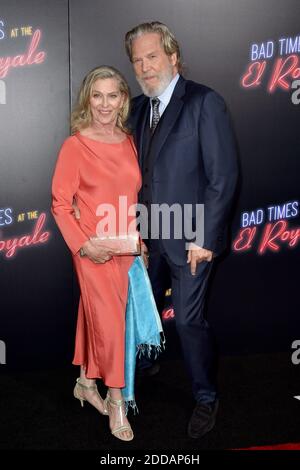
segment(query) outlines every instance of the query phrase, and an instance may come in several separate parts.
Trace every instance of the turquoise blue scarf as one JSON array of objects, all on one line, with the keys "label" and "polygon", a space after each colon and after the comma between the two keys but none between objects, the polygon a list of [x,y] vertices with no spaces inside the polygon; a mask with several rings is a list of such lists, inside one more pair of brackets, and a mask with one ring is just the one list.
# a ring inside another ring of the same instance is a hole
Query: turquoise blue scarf
[{"label": "turquoise blue scarf", "polygon": [[125,359],[125,386],[122,390],[123,397],[126,403],[126,409],[130,406],[137,412],[134,390],[134,384],[136,361],[136,355],[146,354],[150,357],[151,351],[154,351],[154,356],[161,352],[165,342],[160,318],[153,295],[151,286],[147,271],[142,259],[139,255],[135,259],[129,271],[129,278],[128,295],[126,311]]}]

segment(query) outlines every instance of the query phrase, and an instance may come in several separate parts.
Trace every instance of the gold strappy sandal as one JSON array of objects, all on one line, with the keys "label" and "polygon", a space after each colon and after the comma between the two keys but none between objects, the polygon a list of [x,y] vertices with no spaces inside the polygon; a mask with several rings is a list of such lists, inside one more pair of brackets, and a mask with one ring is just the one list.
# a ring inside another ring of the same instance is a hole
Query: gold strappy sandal
[{"label": "gold strappy sandal", "polygon": [[[84,401],[88,402],[97,409],[100,413],[104,415],[108,415],[108,412],[105,399],[104,401],[98,391],[97,386],[96,384],[89,386],[88,386],[84,384],[80,381],[80,377],[76,379],[76,384],[73,393],[75,398],[79,400],[80,400],[82,408],[84,405]],[[86,390],[95,391],[98,395],[103,405],[103,412],[102,412],[95,407],[90,401],[85,398],[80,394],[80,390]]]},{"label": "gold strappy sandal", "polygon": [[[106,399],[104,400],[106,408],[108,411],[109,416],[110,414],[110,407],[117,408],[119,409],[120,422],[121,424],[115,428],[111,429],[111,433],[117,438],[123,441],[131,441],[134,437],[134,435],[131,427],[129,423],[125,425],[123,424],[124,422],[125,413],[124,408],[124,401],[123,399],[117,400],[112,399],[108,390]],[[130,435],[129,437],[123,437],[122,438],[121,433],[125,431],[129,431]]]}]

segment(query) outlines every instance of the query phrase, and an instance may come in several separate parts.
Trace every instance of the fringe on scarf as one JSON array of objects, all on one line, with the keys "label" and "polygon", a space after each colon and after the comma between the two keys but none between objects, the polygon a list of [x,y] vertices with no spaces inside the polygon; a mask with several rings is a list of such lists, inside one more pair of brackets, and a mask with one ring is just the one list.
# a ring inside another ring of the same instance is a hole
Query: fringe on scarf
[{"label": "fringe on scarf", "polygon": [[[161,341],[160,345],[148,344],[141,344],[137,346],[137,350],[136,354],[139,359],[142,355],[147,355],[149,358],[152,357],[156,360],[158,356],[165,348],[165,342],[166,342],[164,333],[162,332],[160,333],[161,337]],[[125,400],[125,411],[127,416],[127,414],[130,408],[133,411],[134,415],[138,414],[139,412],[134,396],[133,398],[129,400]]]}]

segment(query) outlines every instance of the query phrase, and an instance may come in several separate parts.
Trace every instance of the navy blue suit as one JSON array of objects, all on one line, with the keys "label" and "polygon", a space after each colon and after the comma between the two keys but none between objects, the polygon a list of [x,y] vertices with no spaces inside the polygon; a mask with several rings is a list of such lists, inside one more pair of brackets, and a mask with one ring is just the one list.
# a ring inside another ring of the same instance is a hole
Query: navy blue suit
[{"label": "navy blue suit", "polygon": [[[210,88],[185,79],[180,76],[169,102],[152,137],[149,132],[150,116],[150,99],[143,95],[134,99],[130,123],[132,128],[140,160],[144,185],[140,194],[140,201],[148,206],[152,204],[178,204],[183,208],[185,204],[191,204],[190,223],[196,227],[196,204],[204,204],[204,240],[202,246],[217,255],[225,248],[228,217],[237,181],[237,164],[235,144],[228,113],[223,98]],[[214,361],[214,348],[209,326],[204,316],[204,303],[207,284],[212,263],[203,262],[198,265],[196,275],[192,276],[187,261],[186,238],[175,239],[172,230],[170,239],[149,240],[149,273],[155,297],[159,308],[163,307],[164,289],[171,284],[177,331],[180,338],[185,360],[192,379],[194,395],[197,401],[212,402],[216,396]]]}]

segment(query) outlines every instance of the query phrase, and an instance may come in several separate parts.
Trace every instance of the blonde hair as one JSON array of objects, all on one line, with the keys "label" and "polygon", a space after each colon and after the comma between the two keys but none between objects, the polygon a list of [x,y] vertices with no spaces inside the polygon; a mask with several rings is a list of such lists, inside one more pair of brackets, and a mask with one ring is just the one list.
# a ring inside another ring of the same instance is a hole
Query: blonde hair
[{"label": "blonde hair", "polygon": [[93,84],[99,79],[106,79],[113,78],[118,81],[120,91],[124,97],[124,101],[123,106],[119,113],[116,125],[124,132],[129,133],[129,130],[126,125],[130,110],[130,104],[131,96],[129,87],[123,75],[116,69],[110,66],[102,65],[91,70],[84,78],[79,90],[76,104],[71,115],[71,133],[73,134],[78,131],[89,126],[92,121],[92,116],[90,108],[90,98],[92,91]]},{"label": "blonde hair", "polygon": [[176,63],[179,73],[182,73],[183,69],[183,65],[181,59],[181,54],[178,42],[173,34],[166,25],[162,23],[157,21],[147,22],[138,25],[126,33],[125,38],[125,44],[126,52],[131,62],[132,62],[132,43],[134,39],[148,33],[158,33],[161,38],[161,43],[166,54],[169,56],[176,53],[177,59],[177,63]]}]

